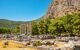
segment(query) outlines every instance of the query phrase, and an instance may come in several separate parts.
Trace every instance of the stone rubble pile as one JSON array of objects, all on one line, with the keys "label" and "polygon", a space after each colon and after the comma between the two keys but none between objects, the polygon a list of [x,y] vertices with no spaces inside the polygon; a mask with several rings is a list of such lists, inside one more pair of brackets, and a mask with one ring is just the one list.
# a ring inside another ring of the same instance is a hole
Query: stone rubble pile
[{"label": "stone rubble pile", "polygon": [[[9,34],[5,35],[7,34],[4,35],[0,34],[0,39],[3,40],[7,39],[8,40],[12,40],[17,41],[23,43],[25,44],[24,45],[33,47],[37,47],[38,49],[39,50],[80,50],[80,37],[54,37],[49,35],[41,36],[43,35],[38,36],[34,36],[20,35]],[[24,43],[24,42],[25,42],[26,43]],[[38,45],[39,45],[39,46],[38,47]]]}]

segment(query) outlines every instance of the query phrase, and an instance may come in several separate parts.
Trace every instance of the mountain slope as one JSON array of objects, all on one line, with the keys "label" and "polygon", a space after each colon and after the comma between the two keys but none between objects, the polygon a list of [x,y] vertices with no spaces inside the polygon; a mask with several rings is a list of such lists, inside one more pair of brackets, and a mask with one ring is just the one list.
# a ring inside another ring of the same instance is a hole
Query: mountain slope
[{"label": "mountain slope", "polygon": [[53,1],[50,5],[46,14],[44,18],[52,18],[50,19],[63,16],[66,14],[71,14],[76,12],[80,12],[80,0],[53,0]]},{"label": "mountain slope", "polygon": [[4,19],[0,19],[0,27],[4,27],[13,28],[16,26],[18,26],[23,23],[27,23],[28,22],[18,21],[13,21]]}]

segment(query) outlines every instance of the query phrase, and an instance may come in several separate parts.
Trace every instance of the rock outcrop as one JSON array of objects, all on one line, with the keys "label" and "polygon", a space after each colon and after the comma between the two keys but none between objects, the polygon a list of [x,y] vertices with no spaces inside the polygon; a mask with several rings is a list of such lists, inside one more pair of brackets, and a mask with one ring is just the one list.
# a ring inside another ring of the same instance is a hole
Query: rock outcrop
[{"label": "rock outcrop", "polygon": [[50,5],[46,14],[44,18],[52,18],[50,19],[63,16],[68,13],[79,12],[80,12],[80,0],[54,0]]}]

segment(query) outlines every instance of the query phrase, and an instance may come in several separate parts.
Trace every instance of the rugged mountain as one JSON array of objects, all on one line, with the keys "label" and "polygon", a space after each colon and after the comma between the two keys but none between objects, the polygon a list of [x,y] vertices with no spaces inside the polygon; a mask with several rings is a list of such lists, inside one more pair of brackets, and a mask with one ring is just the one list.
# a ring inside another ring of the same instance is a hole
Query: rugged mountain
[{"label": "rugged mountain", "polygon": [[79,12],[80,12],[80,0],[53,0],[53,1],[50,5],[46,14],[44,18],[54,18],[63,16],[68,13]]}]

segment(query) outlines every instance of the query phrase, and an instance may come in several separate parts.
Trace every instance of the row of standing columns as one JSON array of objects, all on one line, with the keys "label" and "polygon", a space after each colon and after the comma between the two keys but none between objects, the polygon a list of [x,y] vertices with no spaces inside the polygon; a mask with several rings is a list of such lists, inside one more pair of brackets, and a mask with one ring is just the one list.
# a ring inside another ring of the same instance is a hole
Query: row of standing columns
[{"label": "row of standing columns", "polygon": [[24,34],[31,35],[32,32],[31,27],[31,23],[26,23],[28,24],[21,24],[20,27],[20,34]]}]

